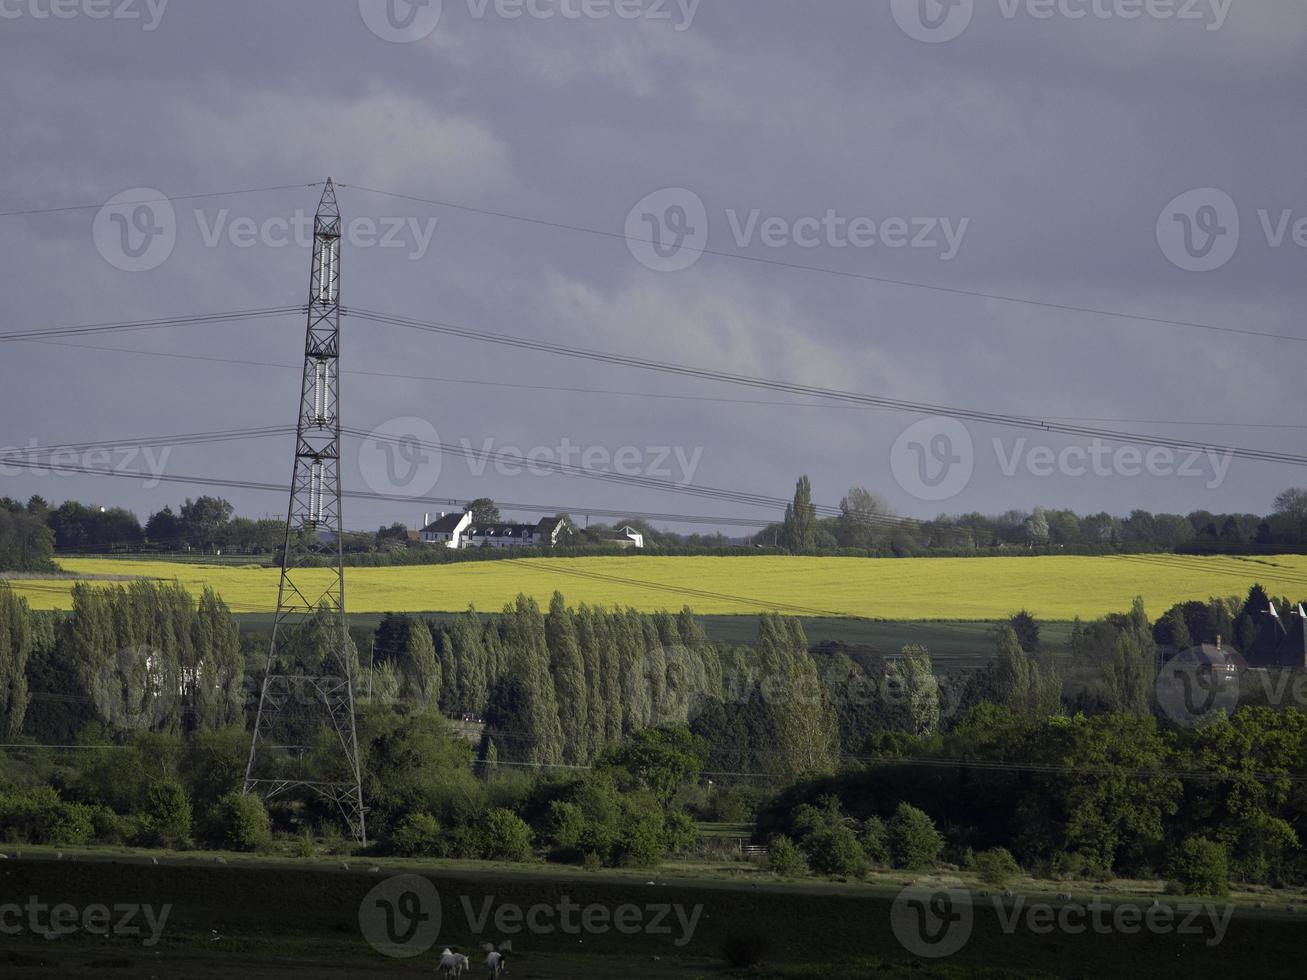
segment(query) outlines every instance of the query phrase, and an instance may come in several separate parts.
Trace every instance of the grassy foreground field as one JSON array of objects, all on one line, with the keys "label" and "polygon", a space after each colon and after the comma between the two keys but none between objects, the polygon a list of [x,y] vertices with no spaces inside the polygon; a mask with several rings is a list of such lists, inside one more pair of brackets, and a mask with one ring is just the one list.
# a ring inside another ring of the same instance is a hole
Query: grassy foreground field
[{"label": "grassy foreground field", "polygon": [[[998,621],[1024,606],[1046,621],[1097,617],[1127,608],[1135,595],[1142,595],[1155,616],[1176,602],[1218,595],[1243,595],[1254,582],[1295,597],[1307,591],[1307,556],[1259,557],[1155,556],[874,559],[786,557],[609,557],[570,559],[528,559],[427,566],[346,569],[347,605],[352,612],[461,612],[471,603],[483,612],[496,611],[520,593],[536,596],[543,606],[557,589],[572,603],[630,606],[645,611],[688,606],[702,615],[743,615],[774,611],[805,617],[878,619],[901,621]],[[194,592],[213,586],[236,613],[268,612],[275,607],[278,571],[264,567],[99,559],[67,559],[61,564],[82,579],[136,577],[178,581]],[[11,580],[14,588],[38,609],[68,609],[71,579]]]},{"label": "grassy foreground field", "polygon": [[[208,855],[147,853],[55,855],[41,848],[0,863],[0,904],[114,908],[139,903],[154,915],[137,914],[138,936],[98,936],[75,930],[54,941],[31,929],[26,913],[9,916],[0,950],[0,974],[13,978],[71,976],[162,977],[430,977],[443,945],[475,951],[482,942],[512,940],[509,978],[654,980],[658,978],[782,978],[879,977],[984,978],[1301,976],[1302,914],[1214,904],[1228,925],[1219,932],[1205,915],[1180,923],[1201,901],[1165,900],[1179,912],[1169,927],[1141,928],[1139,916],[1153,901],[1147,894],[1088,891],[1077,884],[1069,901],[1023,887],[1006,902],[973,892],[974,921],[945,959],[917,960],[900,942],[891,912],[901,887],[949,888],[941,879],[898,872],[877,883],[781,882],[755,870],[735,880],[661,871],[587,873],[558,867],[384,860],[371,872],[369,858],[327,862]],[[1095,900],[1135,910],[1135,920],[1121,929],[1082,925],[1078,930],[1042,927],[1012,910],[1083,906]],[[359,912],[378,907],[378,895],[392,906],[393,936],[412,944],[413,958],[386,958],[368,938],[385,939]],[[412,887],[412,878],[392,895],[387,884],[400,874],[419,875],[435,887],[418,907],[388,901]],[[435,913],[436,934],[407,932],[411,912]],[[533,917],[501,918],[502,909],[542,909]],[[619,907],[631,912],[622,934],[613,927]],[[571,929],[558,911],[564,899],[572,904]],[[682,910],[655,920],[659,906]]]}]

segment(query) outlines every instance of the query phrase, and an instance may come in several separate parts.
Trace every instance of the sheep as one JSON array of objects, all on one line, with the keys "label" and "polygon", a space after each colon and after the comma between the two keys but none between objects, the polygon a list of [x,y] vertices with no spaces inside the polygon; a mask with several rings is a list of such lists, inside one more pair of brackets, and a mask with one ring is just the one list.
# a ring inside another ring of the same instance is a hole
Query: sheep
[{"label": "sheep", "polygon": [[438,967],[439,975],[443,978],[456,977],[457,957],[449,948],[444,948]]},{"label": "sheep", "polygon": [[470,968],[469,958],[463,954],[455,954],[455,967],[454,976],[456,979],[461,978],[462,974]]},{"label": "sheep", "polygon": [[485,963],[490,980],[500,980],[507,968],[505,959],[502,954],[496,951],[492,951],[487,956]]}]

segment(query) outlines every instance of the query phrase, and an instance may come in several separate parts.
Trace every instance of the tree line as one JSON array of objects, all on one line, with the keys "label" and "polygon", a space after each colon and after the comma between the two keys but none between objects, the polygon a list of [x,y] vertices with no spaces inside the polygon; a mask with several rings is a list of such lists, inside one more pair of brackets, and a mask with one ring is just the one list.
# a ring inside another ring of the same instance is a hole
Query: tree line
[{"label": "tree line", "polygon": [[996,516],[973,513],[901,522],[883,498],[863,487],[854,487],[841,499],[838,516],[819,517],[812,499],[812,484],[806,475],[799,480],[782,522],[770,525],[751,539],[754,544],[803,554],[844,552],[899,556],[1027,551],[1041,553],[1089,552],[1268,553],[1299,550],[1307,546],[1307,490],[1293,488],[1277,495],[1271,514],[1223,514],[1200,510],[1184,515],[1133,510],[1126,518],[1106,513],[1079,515],[1072,511],[1036,507],[1030,511],[1013,509]]}]

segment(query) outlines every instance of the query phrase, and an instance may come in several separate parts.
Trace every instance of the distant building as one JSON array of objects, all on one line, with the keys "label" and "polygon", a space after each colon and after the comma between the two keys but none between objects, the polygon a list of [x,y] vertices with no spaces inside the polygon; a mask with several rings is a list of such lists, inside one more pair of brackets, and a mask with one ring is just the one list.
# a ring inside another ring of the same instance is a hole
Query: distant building
[{"label": "distant building", "polygon": [[630,526],[624,526],[607,535],[602,539],[604,544],[609,544],[628,549],[643,549],[645,545],[643,534]]},{"label": "distant building", "polygon": [[474,523],[471,512],[449,514],[443,513],[433,521],[430,514],[425,515],[424,526],[417,536],[423,544],[443,546],[455,550],[481,547],[504,548],[553,548],[571,536],[572,526],[563,518],[552,517],[543,519],[535,524],[495,523]]},{"label": "distant building", "polygon": [[470,511],[456,514],[441,513],[438,519],[433,522],[430,514],[425,515],[424,526],[420,533],[421,543],[442,545],[456,550],[462,547],[462,537],[473,521]]},{"label": "distant building", "polygon": [[1259,629],[1253,642],[1246,651],[1248,666],[1256,668],[1307,668],[1307,613],[1300,604],[1287,617],[1287,623],[1281,617],[1272,601],[1267,610],[1259,615]]},{"label": "distant building", "polygon": [[470,524],[463,533],[459,547],[468,548],[486,547],[491,548],[552,548],[572,532],[567,520],[559,518],[544,518],[535,525],[506,523],[480,524]]}]

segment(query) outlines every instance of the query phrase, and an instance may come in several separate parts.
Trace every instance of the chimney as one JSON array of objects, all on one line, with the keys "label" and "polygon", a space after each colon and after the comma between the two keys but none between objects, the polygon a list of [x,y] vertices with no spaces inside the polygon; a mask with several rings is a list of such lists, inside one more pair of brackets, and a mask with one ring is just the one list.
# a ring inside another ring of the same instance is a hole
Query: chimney
[{"label": "chimney", "polygon": [[423,528],[429,527],[431,523],[431,517],[430,513],[424,513],[424,519]]}]

